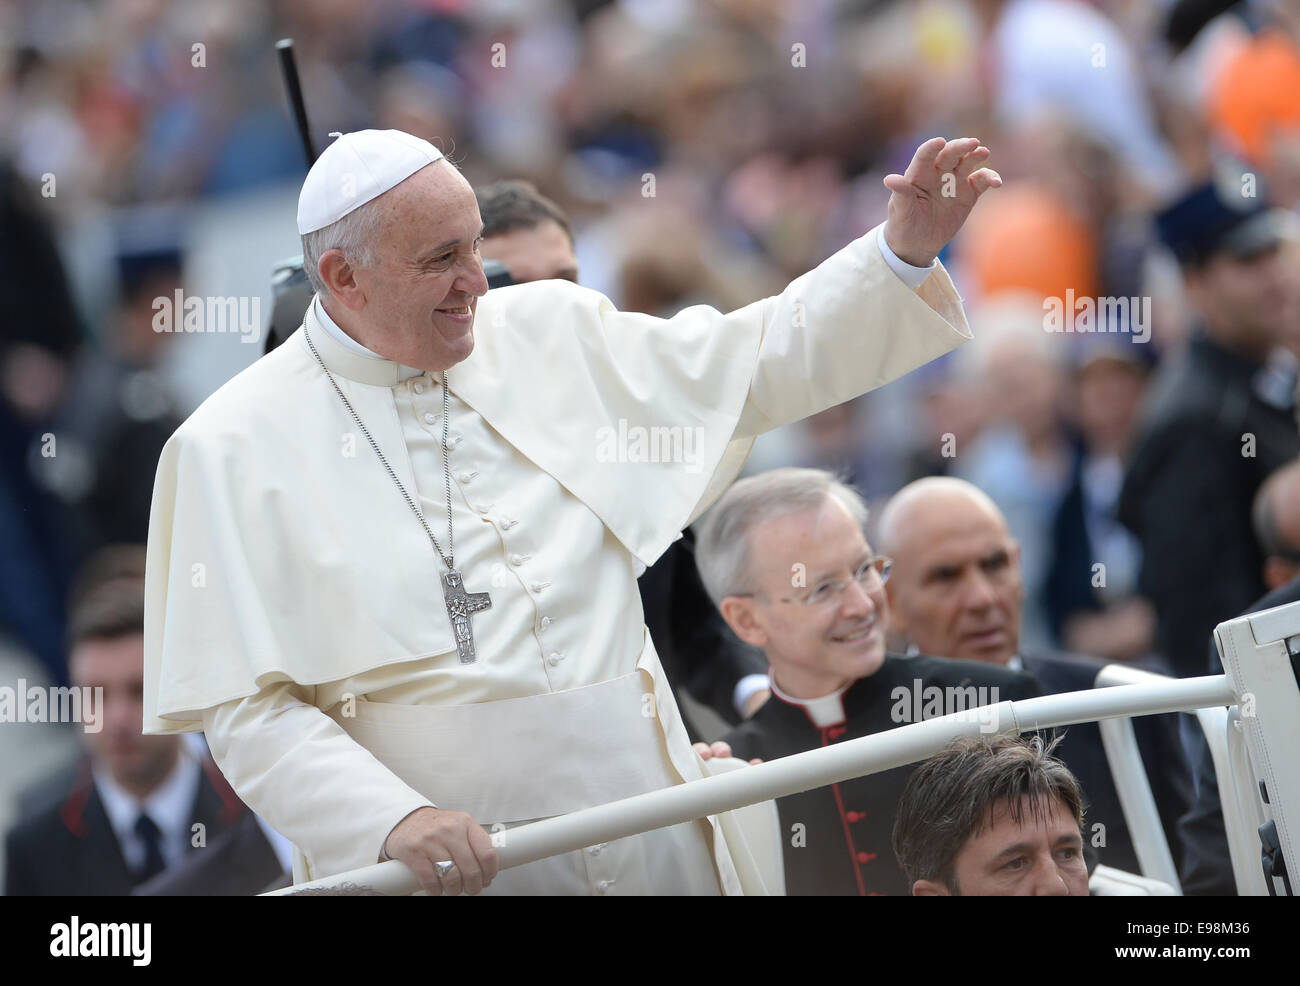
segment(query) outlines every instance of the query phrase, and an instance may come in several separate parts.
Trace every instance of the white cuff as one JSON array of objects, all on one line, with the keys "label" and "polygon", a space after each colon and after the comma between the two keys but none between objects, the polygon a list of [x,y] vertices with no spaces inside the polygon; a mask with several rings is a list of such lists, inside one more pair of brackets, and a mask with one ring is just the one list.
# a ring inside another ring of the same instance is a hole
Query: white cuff
[{"label": "white cuff", "polygon": [[887,265],[906,285],[909,289],[914,291],[922,285],[937,265],[937,258],[926,267],[916,267],[905,262],[894,253],[887,243],[884,234],[884,224],[879,227],[877,240],[880,251]]},{"label": "white cuff", "polygon": [[739,715],[743,718],[745,705],[756,692],[768,689],[769,685],[767,673],[754,673],[743,676],[736,684],[733,694],[733,703]]}]

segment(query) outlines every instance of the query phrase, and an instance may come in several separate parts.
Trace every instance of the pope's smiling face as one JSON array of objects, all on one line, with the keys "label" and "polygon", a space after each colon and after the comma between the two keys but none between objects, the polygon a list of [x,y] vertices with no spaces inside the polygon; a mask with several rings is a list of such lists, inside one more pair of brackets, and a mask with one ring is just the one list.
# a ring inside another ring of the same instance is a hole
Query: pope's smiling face
[{"label": "pope's smiling face", "polygon": [[488,291],[479,250],[483,226],[473,189],[455,168],[442,159],[424,167],[374,201],[378,215],[373,236],[373,264],[351,268],[352,286],[337,297],[344,309],[337,314],[333,298],[327,306],[332,317],[362,344],[385,358],[436,373],[469,357],[474,345],[473,326],[477,299]]}]

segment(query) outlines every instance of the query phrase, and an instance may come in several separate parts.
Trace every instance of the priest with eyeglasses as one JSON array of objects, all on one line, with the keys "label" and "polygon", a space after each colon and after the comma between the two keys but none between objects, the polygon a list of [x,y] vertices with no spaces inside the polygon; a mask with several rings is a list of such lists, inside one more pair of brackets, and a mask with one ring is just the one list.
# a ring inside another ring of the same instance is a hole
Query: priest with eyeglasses
[{"label": "priest with eyeglasses", "polygon": [[[324,877],[391,858],[406,863],[429,894],[738,894],[746,891],[722,819],[710,817],[498,872],[497,848],[515,826],[703,777],[645,626],[635,580],[733,480],[757,435],[874,389],[971,338],[960,300],[937,257],[984,191],[1001,183],[975,138],[924,142],[904,175],[890,175],[888,218],[776,294],[729,313],[698,305],[667,319],[619,311],[600,293],[557,279],[488,290],[479,251],[482,224],[472,186],[432,144],[396,130],[339,135],[311,168],[300,194],[297,223],[315,296],[291,338],[215,392],[170,438],[158,463],[148,545],[145,732],[204,731],[216,760],[241,798],[296,845],[295,881]],[[621,423],[700,436],[690,456],[601,456],[601,438]]]},{"label": "priest with eyeglasses", "polygon": [[[768,659],[771,697],[753,716],[726,736],[718,753],[768,761],[859,738],[932,717],[976,710],[982,732],[995,735],[1012,724],[998,722],[991,705],[1036,696],[1040,691],[1030,675],[979,662],[887,654],[888,605],[884,589],[892,561],[874,553],[865,538],[867,507],[857,492],[824,470],[793,468],[768,471],[740,480],[725,492],[697,526],[696,559],[705,588],[732,629],[744,641],[763,650]],[[892,851],[892,835],[898,802],[916,763],[777,799],[788,895],[911,895],[911,885]]]}]

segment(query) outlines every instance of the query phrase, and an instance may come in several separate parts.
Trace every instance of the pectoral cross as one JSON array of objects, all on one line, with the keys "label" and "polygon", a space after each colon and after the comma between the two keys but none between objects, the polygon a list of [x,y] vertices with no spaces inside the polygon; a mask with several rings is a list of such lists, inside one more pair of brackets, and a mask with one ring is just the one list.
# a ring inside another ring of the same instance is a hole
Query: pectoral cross
[{"label": "pectoral cross", "polygon": [[445,603],[456,639],[460,662],[464,664],[475,662],[476,657],[470,616],[491,607],[489,592],[466,593],[461,574],[453,568],[442,576]]}]

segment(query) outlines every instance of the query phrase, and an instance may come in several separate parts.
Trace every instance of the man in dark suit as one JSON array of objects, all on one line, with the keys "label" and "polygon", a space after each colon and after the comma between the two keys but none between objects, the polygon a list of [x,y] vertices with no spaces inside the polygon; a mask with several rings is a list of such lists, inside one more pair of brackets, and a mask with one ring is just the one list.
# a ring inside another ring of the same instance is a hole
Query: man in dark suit
[{"label": "man in dark suit", "polygon": [[[1020,606],[1025,594],[1019,568],[1019,548],[996,505],[973,484],[947,477],[929,477],[903,487],[881,514],[880,541],[895,559],[895,573],[888,586],[891,626],[920,651],[950,658],[968,659],[1030,672],[1046,695],[1091,689],[1103,662],[1076,655],[1025,652],[1019,646]],[[1078,778],[1088,799],[1089,848],[1099,850],[1100,862],[1135,873],[1141,872],[1095,722],[1069,726],[1057,754]],[[1192,789],[1175,716],[1138,716],[1132,723],[1175,864],[1182,854],[1175,826],[1191,801]]]},{"label": "man in dark suit", "polygon": [[[1136,593],[1141,552],[1136,537],[1116,519],[1116,509],[1126,460],[1136,434],[1138,415],[1149,374],[1150,346],[1136,343],[1133,336],[1097,336],[1078,336],[1070,350],[1074,369],[1075,416],[1078,432],[1070,484],[1058,504],[1052,522],[1050,556],[1044,581],[1043,601],[1052,638],[1068,650],[1116,660],[1132,660],[1151,654],[1155,645],[1156,614],[1150,602]],[[1095,563],[1105,558],[1105,580],[1098,580]]]},{"label": "man in dark suit", "polygon": [[[888,560],[873,554],[863,535],[867,509],[856,492],[821,469],[777,469],[735,483],[701,521],[696,557],[707,590],[739,638],[763,650],[770,662],[771,699],[722,741],[737,757],[770,760],[868,735],[921,719],[1038,694],[1028,675],[970,662],[886,655],[884,638]],[[913,769],[909,765],[778,799],[784,854],[786,890],[789,895],[907,895],[911,887],[890,848],[895,806]],[[1000,725],[990,718],[990,733]]]},{"label": "man in dark suit", "polygon": [[[6,836],[6,895],[122,895],[207,846],[248,812],[209,758],[176,736],[142,735],[144,601],[142,548],[113,549],[111,564],[100,555],[91,566],[112,573],[81,591],[71,606],[69,669],[72,684],[97,695],[95,723],[85,723],[86,756],[71,770],[40,783],[39,791],[26,799],[27,812]],[[271,882],[273,870],[258,886]]]},{"label": "man in dark suit", "polygon": [[1147,397],[1140,434],[1128,467],[1119,503],[1119,518],[1139,539],[1143,555],[1138,589],[1158,611],[1157,645],[1180,677],[1203,674],[1205,646],[1217,624],[1241,612],[1266,590],[1261,580],[1262,557],[1251,532],[1251,502],[1264,478],[1300,452],[1294,405],[1295,357],[1280,350],[1288,278],[1294,277],[1290,252],[1284,248],[1291,219],[1235,192],[1226,196],[1211,184],[1187,194],[1157,218],[1160,235],[1179,260],[1186,289],[1201,322],[1185,351],[1158,370]]},{"label": "man in dark suit", "polygon": [[204,852],[189,853],[179,864],[168,868],[133,891],[136,896],[249,896],[289,886],[292,882],[291,860],[283,860],[272,846],[283,839],[278,834],[267,830],[264,823],[252,812],[245,812],[237,821],[210,843]]}]

